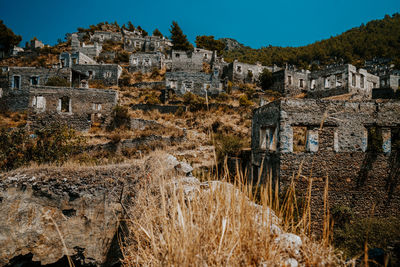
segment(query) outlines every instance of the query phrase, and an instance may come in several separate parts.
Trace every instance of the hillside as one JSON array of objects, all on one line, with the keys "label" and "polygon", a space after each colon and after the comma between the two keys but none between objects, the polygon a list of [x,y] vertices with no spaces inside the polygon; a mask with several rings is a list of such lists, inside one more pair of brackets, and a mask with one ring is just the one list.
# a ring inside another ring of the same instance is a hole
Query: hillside
[{"label": "hillside", "polygon": [[242,62],[251,63],[258,61],[265,65],[277,64],[282,66],[286,63],[295,65],[309,69],[317,64],[324,65],[334,63],[341,59],[346,63],[351,63],[358,66],[363,65],[365,60],[370,60],[375,57],[382,58],[390,58],[396,64],[398,69],[400,66],[400,14],[396,13],[391,16],[387,15],[381,20],[374,20],[369,22],[365,25],[351,29],[337,36],[305,46],[299,47],[285,47],[273,46],[263,47],[259,49],[253,49],[249,47],[244,47],[224,52],[224,57],[228,62],[237,59]]}]

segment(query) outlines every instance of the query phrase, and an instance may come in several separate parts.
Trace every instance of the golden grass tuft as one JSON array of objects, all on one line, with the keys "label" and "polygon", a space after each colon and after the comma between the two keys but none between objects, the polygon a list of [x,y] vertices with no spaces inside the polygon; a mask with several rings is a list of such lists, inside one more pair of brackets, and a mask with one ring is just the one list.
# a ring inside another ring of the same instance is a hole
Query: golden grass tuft
[{"label": "golden grass tuft", "polygon": [[[207,182],[208,186],[196,185],[191,183],[183,185],[177,174],[173,172],[164,171],[164,165],[160,157],[151,158],[150,165],[146,167],[140,184],[132,204],[129,208],[127,224],[129,231],[128,237],[122,245],[124,258],[122,263],[127,266],[145,265],[162,266],[286,266],[289,258],[296,259],[300,265],[309,266],[331,266],[344,265],[343,261],[326,240],[316,241],[310,238],[307,230],[308,222],[308,212],[304,213],[302,218],[295,223],[294,217],[297,205],[292,190],[287,195],[284,202],[279,204],[270,184],[260,187],[245,183],[242,176],[237,176],[233,185],[225,182]],[[276,242],[280,232],[273,230],[271,213],[267,212],[272,206],[279,214],[287,216],[281,219],[280,229],[296,232],[302,239],[303,244],[297,254],[284,242]],[[259,196],[260,205],[255,205],[256,196]],[[212,180],[219,177],[209,175],[207,179]],[[260,192],[253,192],[253,188],[261,188]],[[195,194],[187,194],[188,190],[192,190]]]}]

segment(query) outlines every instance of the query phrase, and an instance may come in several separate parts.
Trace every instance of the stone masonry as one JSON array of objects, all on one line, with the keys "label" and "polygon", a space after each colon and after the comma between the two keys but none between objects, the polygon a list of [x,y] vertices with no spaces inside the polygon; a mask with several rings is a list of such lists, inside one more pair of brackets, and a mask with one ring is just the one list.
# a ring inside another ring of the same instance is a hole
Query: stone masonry
[{"label": "stone masonry", "polygon": [[222,90],[222,84],[218,77],[218,73],[214,77],[214,74],[208,74],[200,72],[166,72],[166,86],[167,90],[174,90],[176,94],[182,95],[187,92],[191,92],[198,95],[214,94],[219,94]]},{"label": "stone masonry", "polygon": [[252,125],[252,175],[256,182],[259,176],[263,182],[278,183],[281,192],[285,192],[294,178],[297,192],[301,197],[305,196],[312,177],[312,205],[311,210],[313,218],[321,223],[323,216],[323,197],[326,178],[329,179],[329,203],[337,207],[344,206],[350,207],[357,215],[368,216],[373,206],[376,205],[374,211],[376,216],[400,216],[400,185],[399,181],[400,151],[400,102],[391,100],[348,101],[305,99],[286,99],[274,102],[254,110]]},{"label": "stone masonry", "polygon": [[161,53],[160,52],[146,53],[142,53],[138,52],[130,55],[129,64],[129,71],[131,72],[135,72],[139,71],[144,72],[144,73],[153,71],[156,67],[156,69],[160,69],[164,67],[165,56]]},{"label": "stone masonry", "polygon": [[117,103],[118,97],[118,92],[114,90],[90,89],[76,88],[50,87],[36,86],[31,88],[29,95],[29,114],[28,118],[31,128],[39,128],[57,122],[67,125],[80,131],[88,131],[92,125],[101,126],[105,126],[109,124],[112,116],[113,109]]}]

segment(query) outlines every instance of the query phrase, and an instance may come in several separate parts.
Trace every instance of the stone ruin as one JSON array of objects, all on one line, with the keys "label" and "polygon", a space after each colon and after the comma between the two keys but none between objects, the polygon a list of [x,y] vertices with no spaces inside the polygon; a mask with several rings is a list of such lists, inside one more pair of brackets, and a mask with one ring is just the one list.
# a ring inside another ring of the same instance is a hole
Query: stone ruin
[{"label": "stone ruin", "polygon": [[309,184],[312,178],[312,215],[318,222],[322,222],[324,211],[323,197],[326,179],[329,179],[329,203],[336,206],[346,206],[352,208],[358,215],[367,216],[371,211],[371,207],[376,204],[374,213],[379,216],[400,216],[400,189],[398,185],[400,161],[400,102],[393,100],[361,100],[357,101],[302,99],[283,99],[268,104],[257,109],[253,113],[252,128],[252,179],[256,182],[259,178],[263,182],[272,182],[273,186],[277,184],[281,192],[285,192],[293,180],[296,185],[296,190],[302,198],[306,196]]}]

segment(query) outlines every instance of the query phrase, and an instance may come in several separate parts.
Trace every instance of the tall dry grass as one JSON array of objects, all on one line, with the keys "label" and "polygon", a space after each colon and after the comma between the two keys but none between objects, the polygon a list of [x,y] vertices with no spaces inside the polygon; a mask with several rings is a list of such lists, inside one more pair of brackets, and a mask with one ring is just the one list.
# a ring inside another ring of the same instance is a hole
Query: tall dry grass
[{"label": "tall dry grass", "polygon": [[[198,184],[190,179],[181,179],[176,173],[163,170],[164,164],[159,158],[150,160],[150,164],[142,174],[143,178],[137,189],[132,203],[127,211],[128,216],[127,225],[130,233],[122,245],[124,257],[123,264],[127,266],[145,265],[158,266],[262,266],[290,266],[290,259],[295,260],[302,266],[330,266],[345,265],[340,256],[329,244],[329,239],[326,235],[322,240],[317,241],[310,237],[310,207],[309,202],[305,206],[300,219],[296,219],[298,209],[293,185],[282,202],[279,198],[272,182],[263,185],[247,183],[242,175],[236,175],[234,184],[211,181],[219,178],[224,179],[224,174],[219,174],[222,177],[208,176],[210,183]],[[298,248],[281,236],[286,231],[294,232],[302,238],[302,245]],[[275,218],[270,210],[276,211],[280,218]],[[256,198],[260,205],[255,204]]]}]

